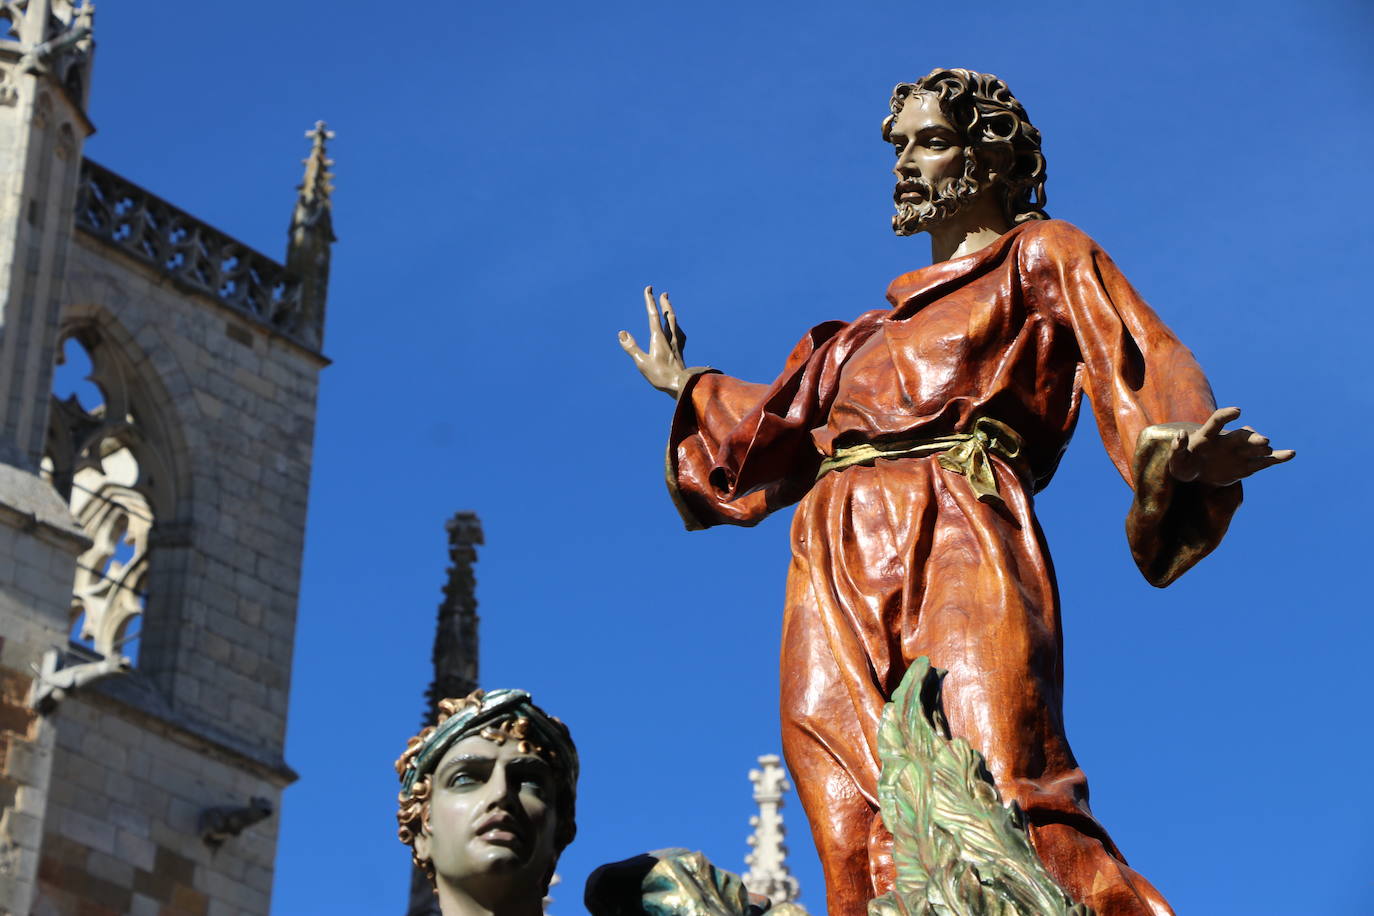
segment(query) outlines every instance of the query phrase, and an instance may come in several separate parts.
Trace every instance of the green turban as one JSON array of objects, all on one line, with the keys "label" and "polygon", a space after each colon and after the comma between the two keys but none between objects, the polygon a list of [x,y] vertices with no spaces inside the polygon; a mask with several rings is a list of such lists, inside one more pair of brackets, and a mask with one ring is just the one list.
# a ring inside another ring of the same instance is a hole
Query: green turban
[{"label": "green turban", "polygon": [[526,719],[529,724],[524,738],[545,751],[554,770],[562,776],[560,790],[566,792],[569,802],[574,797],[579,768],[578,757],[568,729],[561,721],[547,714],[532,702],[528,692],[515,689],[498,689],[489,691],[476,691],[463,701],[461,706],[423,740],[417,753],[406,755],[410,758],[401,771],[402,794],[408,796],[419,779],[433,772],[449,748],[457,741],[480,732],[485,726],[510,719]]}]

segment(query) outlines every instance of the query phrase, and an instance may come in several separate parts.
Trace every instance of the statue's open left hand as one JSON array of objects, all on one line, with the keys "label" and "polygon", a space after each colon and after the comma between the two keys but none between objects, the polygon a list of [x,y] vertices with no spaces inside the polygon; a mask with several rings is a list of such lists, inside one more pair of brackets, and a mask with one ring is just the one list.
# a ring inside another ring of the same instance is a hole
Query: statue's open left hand
[{"label": "statue's open left hand", "polygon": [[1180,429],[1172,445],[1169,467],[1171,474],[1180,481],[1191,482],[1196,481],[1216,486],[1228,485],[1267,467],[1290,460],[1296,453],[1292,450],[1273,450],[1268,439],[1248,426],[1233,430],[1223,430],[1224,425],[1238,418],[1241,412],[1238,407],[1219,408],[1200,426],[1192,430]]},{"label": "statue's open left hand", "polygon": [[649,347],[647,352],[639,347],[632,335],[622,329],[618,336],[621,347],[631,358],[639,371],[653,387],[677,398],[690,376],[686,369],[683,356],[686,336],[679,326],[667,293],[659,297],[659,305],[655,304],[653,290],[650,285],[644,291],[649,327]]}]

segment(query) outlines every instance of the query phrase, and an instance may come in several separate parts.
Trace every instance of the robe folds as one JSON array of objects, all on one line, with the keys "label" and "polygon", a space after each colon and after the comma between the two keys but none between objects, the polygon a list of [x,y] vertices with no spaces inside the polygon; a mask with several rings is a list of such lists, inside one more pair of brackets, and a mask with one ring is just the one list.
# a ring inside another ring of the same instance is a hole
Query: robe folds
[{"label": "robe folds", "polygon": [[[678,399],[667,456],[669,488],[688,528],[754,524],[775,509],[799,502],[793,519],[781,658],[784,749],[825,867],[830,916],[863,916],[867,900],[891,887],[891,840],[877,816],[877,730],[881,712],[912,660],[923,655],[948,672],[943,696],[950,728],[983,753],[1004,801],[1016,800],[1026,813],[1035,847],[1056,879],[1101,916],[1172,913],[1162,897],[1126,863],[1089,808],[1086,782],[1067,743],[1062,718],[1062,645],[1057,585],[1031,498],[1052,476],[1073,431],[1084,392],[1090,397],[1104,446],[1135,494],[1127,522],[1128,543],[1147,580],[1165,586],[1218,544],[1242,496],[1239,484],[1222,487],[1177,483],[1167,473],[1168,434],[1158,424],[1205,421],[1215,408],[1209,385],[1194,359],[1089,237],[1067,222],[1024,222],[978,252],[902,275],[887,290],[891,307],[816,326],[798,343],[773,384],[750,384],[706,369],[693,376]],[[938,456],[883,458],[816,476],[822,460],[845,446],[966,434],[980,417],[1001,421],[1024,440],[1017,461],[989,453],[1001,500],[980,501],[963,475],[941,466]]]}]

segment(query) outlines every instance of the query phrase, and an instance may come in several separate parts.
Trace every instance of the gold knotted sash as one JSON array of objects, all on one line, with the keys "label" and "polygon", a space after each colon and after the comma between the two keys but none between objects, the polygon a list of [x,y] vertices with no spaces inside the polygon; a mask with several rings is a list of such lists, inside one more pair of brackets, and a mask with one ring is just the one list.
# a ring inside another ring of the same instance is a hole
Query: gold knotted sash
[{"label": "gold knotted sash", "polygon": [[879,443],[862,443],[837,449],[834,455],[823,460],[818,471],[817,479],[832,471],[860,464],[870,464],[876,460],[937,455],[941,467],[965,476],[979,501],[997,504],[1003,504],[989,454],[995,454],[1011,463],[1023,479],[1028,479],[1021,462],[1023,440],[1012,428],[997,420],[986,417],[978,417],[968,432],[921,439],[890,440]]}]

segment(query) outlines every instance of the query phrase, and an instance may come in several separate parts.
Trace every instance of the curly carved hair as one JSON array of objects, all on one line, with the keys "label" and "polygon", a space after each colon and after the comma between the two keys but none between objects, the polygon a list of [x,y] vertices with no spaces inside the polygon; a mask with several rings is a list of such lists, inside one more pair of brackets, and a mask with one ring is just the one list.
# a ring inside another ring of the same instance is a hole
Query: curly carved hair
[{"label": "curly carved hair", "polygon": [[[539,746],[527,737],[529,719],[515,712],[486,722],[476,734],[498,744],[511,740],[520,741],[520,751],[538,755],[551,766],[555,777],[556,823],[554,841],[556,854],[560,854],[575,837],[575,776],[568,762],[560,757],[556,749]],[[429,830],[429,802],[433,791],[432,774],[426,773],[417,780],[408,792],[403,789],[398,796],[398,839],[411,848],[413,863],[424,871],[433,886],[436,879],[433,862],[419,859],[414,850],[414,841],[421,833]],[[453,715],[464,709],[481,707],[485,691],[477,690],[462,699],[450,698],[439,701],[436,725],[427,727],[409,740],[405,750],[394,764],[399,775],[415,762],[431,736]]]},{"label": "curly carved hair", "polygon": [[[414,842],[419,834],[428,830],[429,801],[432,789],[432,774],[427,774],[418,780],[409,792],[403,790],[398,796],[399,807],[397,812],[398,836],[401,842],[411,848],[413,863],[423,870],[433,885],[436,879],[434,867],[430,860],[421,860],[414,851]],[[418,754],[424,743],[435,731],[435,726],[428,726],[409,740],[405,751],[397,761],[397,769],[401,771]]]},{"label": "curly carved hair", "polygon": [[965,179],[973,179],[978,169],[976,152],[979,148],[1004,150],[1011,154],[1011,166],[1000,177],[1004,195],[1002,203],[1007,220],[1013,225],[1033,219],[1049,219],[1045,209],[1046,164],[1041,149],[1041,134],[1031,123],[1025,110],[1004,81],[993,75],[962,69],[936,69],[916,82],[897,84],[890,100],[891,115],[882,122],[883,140],[889,141],[894,120],[908,98],[919,93],[930,93],[936,97],[945,116],[965,138]]}]

